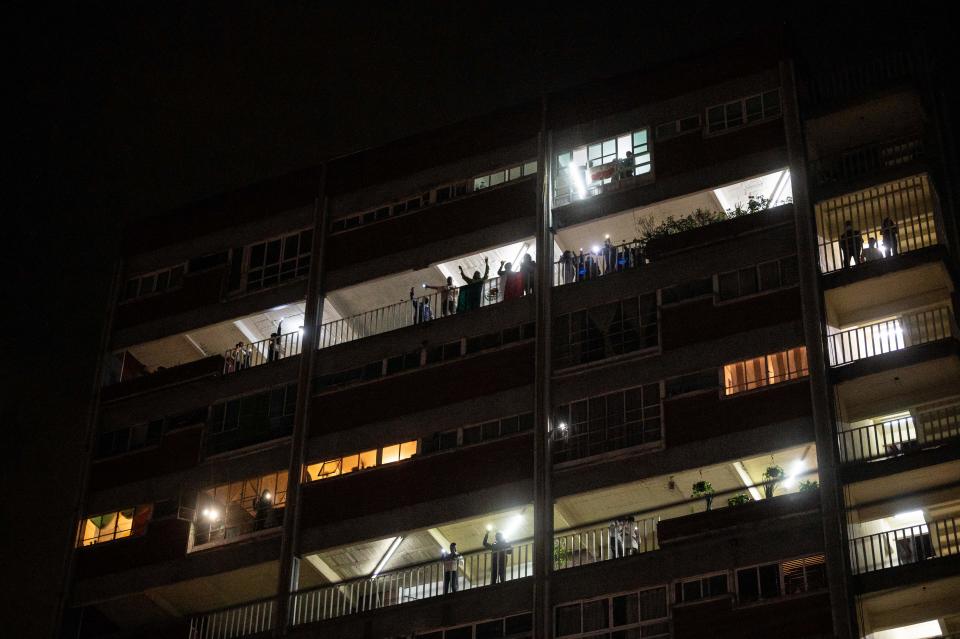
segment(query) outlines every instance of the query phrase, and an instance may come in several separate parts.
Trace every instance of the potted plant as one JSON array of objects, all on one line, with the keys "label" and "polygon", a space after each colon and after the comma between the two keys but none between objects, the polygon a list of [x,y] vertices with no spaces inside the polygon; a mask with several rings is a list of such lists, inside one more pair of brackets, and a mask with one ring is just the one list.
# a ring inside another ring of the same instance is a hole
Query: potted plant
[{"label": "potted plant", "polygon": [[706,510],[711,511],[713,498],[715,491],[710,482],[705,480],[696,481],[692,486],[692,497],[697,498],[705,498]]},{"label": "potted plant", "polygon": [[819,489],[819,485],[817,480],[804,480],[799,483],[798,488],[798,492],[806,492]]},{"label": "potted plant", "polygon": [[747,503],[752,501],[750,496],[746,493],[738,493],[728,499],[728,506],[736,506]]},{"label": "potted plant", "polygon": [[785,474],[784,469],[780,466],[775,464],[770,466],[764,471],[763,478],[765,482],[764,488],[765,496],[768,499],[773,497],[775,488],[783,478]]}]

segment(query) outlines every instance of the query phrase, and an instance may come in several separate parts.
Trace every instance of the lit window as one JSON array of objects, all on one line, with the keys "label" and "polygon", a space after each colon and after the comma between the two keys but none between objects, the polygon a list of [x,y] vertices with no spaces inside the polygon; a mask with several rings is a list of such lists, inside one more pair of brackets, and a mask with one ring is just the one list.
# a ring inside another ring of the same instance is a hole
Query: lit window
[{"label": "lit window", "polygon": [[784,351],[728,364],[724,366],[725,396],[748,391],[764,386],[801,378],[808,374],[808,369],[805,345]]},{"label": "lit window", "polygon": [[194,526],[194,546],[231,538],[256,531],[281,525],[288,481],[285,470],[239,481],[202,489],[198,495]]},{"label": "lit window", "polygon": [[78,539],[78,546],[86,546],[115,540],[127,537],[136,537],[144,534],[148,523],[152,516],[153,508],[152,503],[90,517],[81,521]]},{"label": "lit window", "polygon": [[608,188],[616,188],[621,180],[650,173],[653,169],[647,128],[594,143],[557,155],[553,197],[555,206],[561,206],[576,200],[594,196]]},{"label": "lit window", "polygon": [[381,463],[386,464],[391,463],[410,458],[416,454],[417,450],[417,440],[406,442],[385,447],[382,450]]}]

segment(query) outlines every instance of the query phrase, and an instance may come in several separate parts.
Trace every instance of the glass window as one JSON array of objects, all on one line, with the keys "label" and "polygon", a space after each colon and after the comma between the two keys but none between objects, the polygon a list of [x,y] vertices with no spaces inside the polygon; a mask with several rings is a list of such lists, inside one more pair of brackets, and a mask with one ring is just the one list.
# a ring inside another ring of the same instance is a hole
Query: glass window
[{"label": "glass window", "polygon": [[272,286],[284,281],[307,275],[309,268],[312,234],[312,230],[304,230],[299,232],[249,246],[248,251],[246,290],[255,290]]},{"label": "glass window", "polygon": [[639,615],[638,596],[635,592],[631,594],[618,596],[612,598],[612,623],[613,627],[627,625],[636,623],[640,621]]},{"label": "glass window", "polygon": [[417,440],[412,440],[400,444],[400,455],[399,459],[402,460],[408,459],[416,455],[417,451]]},{"label": "glass window", "polygon": [[805,345],[781,352],[724,365],[725,394],[729,395],[755,389],[762,386],[805,377],[808,373]]},{"label": "glass window", "polygon": [[650,173],[652,168],[647,129],[642,129],[635,132],[600,141],[556,155],[557,171],[554,180],[554,206],[561,206],[575,200],[591,197],[603,192],[607,188],[617,188],[621,179]]},{"label": "glass window", "polygon": [[587,632],[607,628],[609,625],[608,613],[609,609],[609,599],[602,599],[582,603],[582,616],[583,632]]},{"label": "glass window", "polygon": [[502,619],[495,620],[476,624],[475,635],[476,639],[498,639],[504,637],[504,623]]},{"label": "glass window", "polygon": [[557,607],[555,613],[555,633],[557,637],[578,634],[581,632],[581,603]]},{"label": "glass window", "polygon": [[112,541],[128,537],[136,537],[144,535],[153,513],[153,504],[137,506],[122,510],[101,514],[80,521],[77,546],[87,546]]},{"label": "glass window", "polygon": [[737,570],[737,589],[739,601],[745,603],[778,597],[780,593],[780,567],[777,563]]},{"label": "glass window", "polygon": [[387,464],[399,461],[400,457],[399,458],[400,444],[388,446],[382,449],[381,464]]}]

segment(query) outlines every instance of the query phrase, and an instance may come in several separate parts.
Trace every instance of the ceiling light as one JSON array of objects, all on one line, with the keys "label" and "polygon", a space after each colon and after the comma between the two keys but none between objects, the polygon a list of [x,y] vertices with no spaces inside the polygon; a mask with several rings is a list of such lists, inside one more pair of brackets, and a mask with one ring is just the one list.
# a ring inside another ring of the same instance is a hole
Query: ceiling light
[{"label": "ceiling light", "polygon": [[376,578],[390,560],[402,541],[404,536],[399,536],[394,539],[389,548],[378,564],[371,576],[371,579]]}]

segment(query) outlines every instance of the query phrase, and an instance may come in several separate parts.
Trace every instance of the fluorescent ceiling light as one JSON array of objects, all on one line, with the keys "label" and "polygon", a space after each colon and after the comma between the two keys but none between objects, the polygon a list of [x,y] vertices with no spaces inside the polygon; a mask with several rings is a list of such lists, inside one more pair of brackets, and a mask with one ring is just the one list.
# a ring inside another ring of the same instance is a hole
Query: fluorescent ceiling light
[{"label": "fluorescent ceiling light", "polygon": [[371,579],[376,578],[390,560],[404,538],[402,535],[395,538],[394,539],[387,551],[381,559],[371,576]]}]

